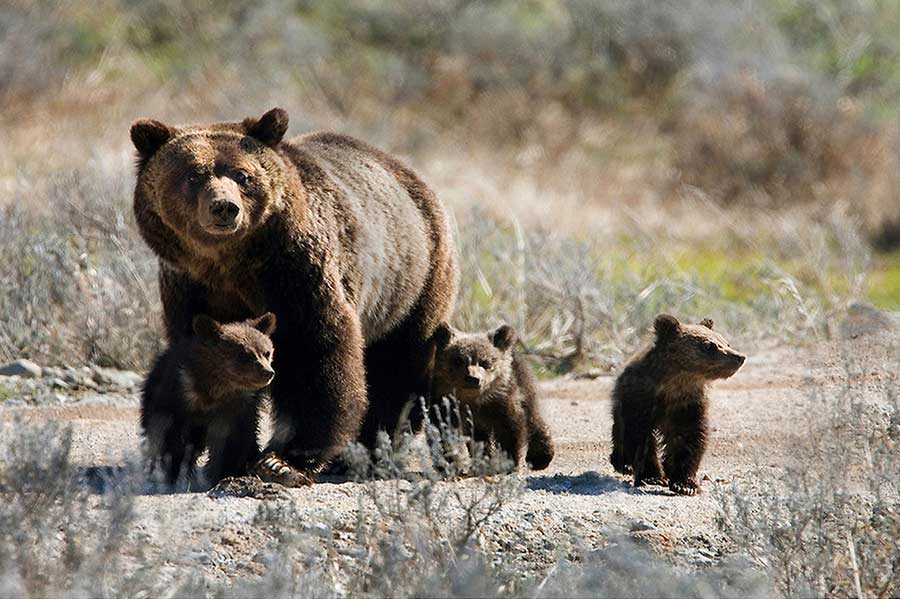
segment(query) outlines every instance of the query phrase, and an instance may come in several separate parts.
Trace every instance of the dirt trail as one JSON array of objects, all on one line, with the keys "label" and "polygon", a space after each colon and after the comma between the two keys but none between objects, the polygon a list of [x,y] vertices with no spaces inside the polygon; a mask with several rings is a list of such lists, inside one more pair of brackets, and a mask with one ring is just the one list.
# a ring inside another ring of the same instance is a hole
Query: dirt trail
[{"label": "dirt trail", "polygon": [[[718,557],[728,542],[717,531],[715,490],[736,480],[751,485],[755,476],[782,476],[792,437],[804,434],[812,413],[821,412],[823,398],[840,393],[849,380],[865,389],[870,382],[897,384],[900,343],[897,337],[887,335],[807,348],[781,348],[754,354],[734,378],[714,385],[711,394],[711,444],[701,467],[704,494],[696,497],[674,497],[663,488],[632,489],[627,478],[616,475],[607,460],[610,449],[610,376],[591,380],[558,380],[542,383],[542,408],[554,435],[558,453],[548,471],[522,473],[526,490],[497,517],[491,526],[507,527],[517,540],[507,550],[535,553],[558,536],[575,531],[589,543],[600,543],[610,527],[636,531],[653,547],[700,565]],[[232,497],[217,500],[199,492],[170,495],[142,495],[137,501],[144,531],[170,528],[203,551],[202,567],[220,578],[257,570],[259,552],[268,542],[251,524],[261,500]],[[29,421],[64,420],[74,428],[74,460],[85,468],[117,465],[135,453],[139,443],[136,407],[77,405],[36,408],[0,409],[0,428],[8,426],[18,414]],[[362,483],[325,483],[308,488],[279,491],[276,496],[291,499],[302,516],[299,527],[325,521],[336,530],[351,529],[363,492]],[[480,484],[476,479],[450,484],[466,487]],[[883,400],[873,391],[873,401]]]}]

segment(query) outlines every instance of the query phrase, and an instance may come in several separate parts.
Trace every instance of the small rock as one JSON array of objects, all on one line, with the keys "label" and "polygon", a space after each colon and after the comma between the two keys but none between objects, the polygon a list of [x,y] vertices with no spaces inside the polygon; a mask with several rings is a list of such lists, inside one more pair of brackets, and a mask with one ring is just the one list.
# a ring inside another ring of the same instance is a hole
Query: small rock
[{"label": "small rock", "polygon": [[30,360],[24,359],[20,359],[13,362],[0,366],[0,374],[5,376],[16,375],[25,378],[40,378],[42,375],[42,370],[40,366]]},{"label": "small rock", "polygon": [[94,367],[93,371],[94,377],[98,383],[114,386],[119,388],[130,389],[138,387],[144,378],[137,372],[100,367]]},{"label": "small rock", "polygon": [[331,527],[326,524],[322,523],[317,523],[307,528],[307,532],[317,537],[322,538],[332,538],[332,531]]},{"label": "small rock", "polygon": [[193,550],[188,553],[188,558],[198,563],[203,564],[210,564],[212,560],[208,553],[204,551],[200,550]]},{"label": "small rock", "polygon": [[63,380],[57,377],[52,377],[49,381],[50,386],[54,388],[63,389],[68,389],[70,385]]},{"label": "small rock", "polygon": [[633,520],[630,524],[630,532],[641,532],[645,531],[654,530],[655,527],[643,520]]}]

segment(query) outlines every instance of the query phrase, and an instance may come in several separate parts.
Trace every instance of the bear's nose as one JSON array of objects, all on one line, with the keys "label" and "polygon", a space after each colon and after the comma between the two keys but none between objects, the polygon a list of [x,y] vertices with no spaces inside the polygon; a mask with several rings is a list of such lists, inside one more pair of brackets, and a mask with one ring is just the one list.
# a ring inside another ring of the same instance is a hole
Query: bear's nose
[{"label": "bear's nose", "polygon": [[234,221],[240,211],[240,207],[236,203],[226,200],[214,200],[210,206],[210,214],[220,222],[225,223],[229,223]]},{"label": "bear's nose", "polygon": [[730,353],[729,358],[733,361],[739,366],[743,365],[747,357],[738,353]]}]

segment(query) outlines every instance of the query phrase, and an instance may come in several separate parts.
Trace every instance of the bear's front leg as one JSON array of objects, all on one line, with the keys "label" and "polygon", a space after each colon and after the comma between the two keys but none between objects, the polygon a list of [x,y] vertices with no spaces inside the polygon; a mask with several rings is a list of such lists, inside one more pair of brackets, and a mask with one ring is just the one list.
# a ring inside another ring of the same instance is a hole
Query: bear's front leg
[{"label": "bear's front leg", "polygon": [[501,407],[492,408],[487,417],[491,424],[494,439],[498,446],[506,453],[513,463],[514,468],[518,467],[521,461],[522,450],[526,443],[528,438],[525,414],[522,409],[515,406],[506,405]]},{"label": "bear's front leg", "polygon": [[700,487],[696,480],[696,475],[706,448],[708,429],[705,404],[701,403],[690,404],[672,412],[665,428],[664,435],[665,446],[663,464],[666,475],[669,479],[669,489],[677,494],[692,495],[701,493]]},{"label": "bear's front leg", "polygon": [[337,314],[331,313],[332,319],[297,325],[290,311],[275,312],[280,325],[273,338],[275,349],[275,377],[271,387],[275,421],[272,439],[256,469],[261,478],[288,485],[307,484],[358,435],[367,409],[363,340],[358,319],[347,306]]}]

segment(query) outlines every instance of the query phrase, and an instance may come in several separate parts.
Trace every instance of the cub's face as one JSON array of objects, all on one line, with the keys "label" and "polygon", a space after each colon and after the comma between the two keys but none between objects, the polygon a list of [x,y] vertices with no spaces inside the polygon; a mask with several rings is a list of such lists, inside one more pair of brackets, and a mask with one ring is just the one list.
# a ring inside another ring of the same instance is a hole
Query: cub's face
[{"label": "cub's face", "polygon": [[242,390],[256,390],[265,387],[271,383],[274,377],[274,370],[272,366],[274,347],[270,337],[274,331],[276,322],[274,314],[268,313],[258,318],[230,324],[222,324],[204,315],[195,317],[193,324],[198,340],[197,357],[203,367],[213,369],[214,373],[227,385]]},{"label": "cub's face", "polygon": [[132,126],[131,135],[138,152],[139,165],[138,190],[163,223],[189,246],[212,247],[239,239],[260,225],[281,202],[284,188],[284,164],[274,149],[280,141],[287,127],[287,114],[277,108],[258,119],[249,119],[244,122],[177,128],[149,120],[138,121]]},{"label": "cub's face", "polygon": [[434,334],[436,350],[433,384],[433,391],[436,397],[454,396],[460,401],[470,405],[477,405],[480,399],[493,390],[503,387],[508,384],[512,371],[512,349],[515,339],[515,333],[511,327],[504,325],[492,331],[479,333],[463,333],[453,330],[448,324],[441,324]]},{"label": "cub's face", "polygon": [[707,380],[728,378],[736,373],[747,357],[732,348],[723,336],[713,330],[713,322],[707,318],[697,325],[681,323],[674,317],[666,314],[662,314],[657,317],[655,324],[657,339],[657,347],[666,347],[666,359],[671,361],[675,368],[682,372],[692,374]]}]

